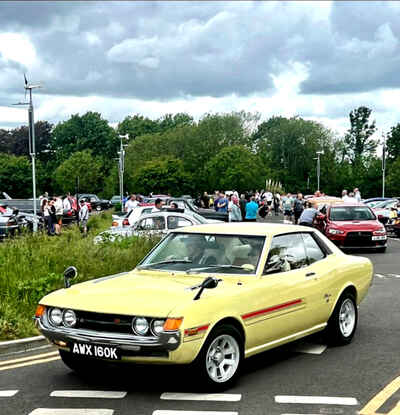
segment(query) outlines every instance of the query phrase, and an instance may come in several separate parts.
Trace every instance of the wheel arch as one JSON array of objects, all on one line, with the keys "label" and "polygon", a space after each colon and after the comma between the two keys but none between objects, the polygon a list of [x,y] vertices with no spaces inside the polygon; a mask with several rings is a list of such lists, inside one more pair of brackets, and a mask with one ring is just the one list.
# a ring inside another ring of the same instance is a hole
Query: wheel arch
[{"label": "wheel arch", "polygon": [[333,305],[330,315],[331,316],[334,311],[339,300],[345,293],[347,293],[351,294],[354,298],[357,306],[357,290],[354,284],[353,283],[349,283],[344,287],[342,288],[337,297],[334,304]]}]

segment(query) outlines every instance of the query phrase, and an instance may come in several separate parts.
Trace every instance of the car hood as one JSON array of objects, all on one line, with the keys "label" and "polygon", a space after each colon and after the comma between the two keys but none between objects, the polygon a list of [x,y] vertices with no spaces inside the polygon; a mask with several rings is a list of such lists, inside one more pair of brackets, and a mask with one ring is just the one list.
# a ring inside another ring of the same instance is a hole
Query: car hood
[{"label": "car hood", "polygon": [[356,221],[330,221],[330,225],[336,228],[347,231],[359,231],[363,230],[368,231],[372,231],[377,230],[382,228],[382,224],[376,220],[360,221],[354,220]]},{"label": "car hood", "polygon": [[[56,291],[46,296],[41,300],[40,304],[93,312],[132,315],[140,315],[152,317],[167,317],[177,306],[184,307],[186,303],[192,302],[197,290],[188,290],[188,288],[201,283],[206,276],[179,276],[163,273],[156,273],[148,271],[133,271],[122,275],[105,277],[79,284],[73,285],[69,288]],[[202,297],[219,294],[225,288],[221,284],[216,288],[205,292]]]}]

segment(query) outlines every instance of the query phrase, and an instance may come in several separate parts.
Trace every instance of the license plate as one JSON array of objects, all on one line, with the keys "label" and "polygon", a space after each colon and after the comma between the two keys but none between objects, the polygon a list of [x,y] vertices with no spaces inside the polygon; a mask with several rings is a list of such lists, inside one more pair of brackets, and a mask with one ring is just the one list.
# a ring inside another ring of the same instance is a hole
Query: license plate
[{"label": "license plate", "polygon": [[72,353],[75,354],[84,356],[104,359],[113,360],[120,360],[120,356],[119,349],[115,347],[99,345],[84,343],[79,343],[73,342],[71,348]]},{"label": "license plate", "polygon": [[372,236],[372,240],[374,241],[379,240],[386,240],[386,236]]}]

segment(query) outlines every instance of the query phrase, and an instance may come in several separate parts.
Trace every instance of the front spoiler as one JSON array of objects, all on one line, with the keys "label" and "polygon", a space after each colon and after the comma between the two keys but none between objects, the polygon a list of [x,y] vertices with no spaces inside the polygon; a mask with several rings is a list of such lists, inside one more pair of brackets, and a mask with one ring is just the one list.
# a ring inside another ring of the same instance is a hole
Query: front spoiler
[{"label": "front spoiler", "polygon": [[68,345],[72,342],[79,342],[117,347],[121,350],[122,354],[126,353],[132,356],[132,353],[137,352],[142,356],[154,356],[154,350],[163,351],[167,353],[176,350],[181,343],[181,335],[179,331],[164,332],[158,337],[152,337],[140,336],[118,333],[100,332],[89,330],[77,329],[62,327],[55,327],[50,325],[47,321],[43,321],[39,318],[35,318],[35,322],[36,326],[49,341],[59,346],[61,341]]}]

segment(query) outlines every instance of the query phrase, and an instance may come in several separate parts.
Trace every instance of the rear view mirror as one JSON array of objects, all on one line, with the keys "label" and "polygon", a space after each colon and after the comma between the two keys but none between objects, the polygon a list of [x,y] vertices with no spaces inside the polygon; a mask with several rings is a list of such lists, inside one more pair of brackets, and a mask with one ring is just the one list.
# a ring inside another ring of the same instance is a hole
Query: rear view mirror
[{"label": "rear view mirror", "polygon": [[72,266],[69,266],[64,272],[64,284],[65,288],[69,288],[71,285],[70,281],[78,275],[78,273],[76,267]]}]

